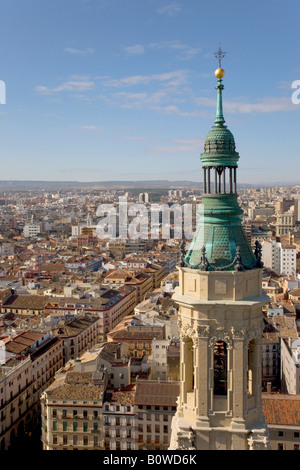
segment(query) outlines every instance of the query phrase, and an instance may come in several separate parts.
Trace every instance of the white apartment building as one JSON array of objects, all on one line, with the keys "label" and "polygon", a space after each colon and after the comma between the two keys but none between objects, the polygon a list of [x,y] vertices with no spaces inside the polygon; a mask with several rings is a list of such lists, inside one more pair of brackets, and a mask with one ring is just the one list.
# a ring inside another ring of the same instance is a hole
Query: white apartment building
[{"label": "white apartment building", "polygon": [[24,227],[23,231],[24,237],[36,237],[41,231],[41,224],[33,222],[31,222],[29,223],[24,225]]},{"label": "white apartment building", "polygon": [[269,268],[276,272],[287,276],[296,277],[296,250],[295,246],[291,245],[284,245],[279,241],[275,238],[271,238],[271,239],[263,241],[262,248],[262,259],[264,266]]},{"label": "white apartment building", "polygon": [[289,337],[281,340],[281,380],[285,390],[288,394],[293,395],[300,395],[300,339],[294,338]]},{"label": "white apartment building", "polygon": [[268,384],[271,384],[271,390],[273,387],[276,391],[279,386],[279,381],[280,373],[279,375],[280,365],[280,339],[278,333],[264,333],[262,340],[262,386],[264,391],[267,391],[268,387]]},{"label": "white apartment building", "polygon": [[160,340],[154,339],[152,343],[151,368],[152,375],[152,379],[156,380],[158,379],[165,380],[167,379],[168,371],[167,352],[170,341],[164,339]]},{"label": "white apartment building", "polygon": [[102,412],[103,418],[104,440],[104,448],[107,450],[138,450],[138,437],[137,433],[136,416],[134,408],[134,400],[135,392],[133,388],[132,390],[121,390],[123,391],[107,390],[105,397],[105,403],[103,403]]}]

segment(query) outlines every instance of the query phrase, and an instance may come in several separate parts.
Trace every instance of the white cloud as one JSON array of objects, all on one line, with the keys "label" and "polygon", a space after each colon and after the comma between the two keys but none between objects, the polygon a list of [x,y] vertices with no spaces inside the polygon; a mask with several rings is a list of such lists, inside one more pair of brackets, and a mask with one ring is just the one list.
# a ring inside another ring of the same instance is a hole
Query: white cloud
[{"label": "white cloud", "polygon": [[150,139],[146,137],[130,136],[125,136],[124,138],[125,140],[138,141],[147,141]]},{"label": "white cloud", "polygon": [[119,79],[113,79],[109,78],[103,82],[103,85],[107,87],[121,87],[141,85],[146,85],[152,82],[158,82],[165,83],[169,86],[175,86],[180,85],[186,82],[187,76],[187,70],[179,70],[177,71],[159,74],[145,75],[138,75],[126,77]]},{"label": "white cloud", "polygon": [[155,107],[151,108],[162,113],[170,115],[175,115],[183,117],[195,117],[201,115],[197,112],[193,111],[186,111],[180,110],[177,106],[173,105],[166,105],[168,106]]},{"label": "white cloud", "polygon": [[82,124],[81,129],[93,131],[102,132],[104,130],[104,126],[87,125],[83,125]]},{"label": "white cloud", "polygon": [[65,82],[64,82],[56,87],[52,88],[51,88],[44,86],[37,86],[36,85],[35,90],[38,94],[45,95],[50,95],[52,94],[66,91],[71,92],[81,92],[90,90],[94,88],[95,84],[95,82],[91,80],[70,80]]},{"label": "white cloud", "polygon": [[48,87],[42,86],[37,86],[36,85],[35,90],[38,94],[44,95],[48,95],[52,94],[50,89]]},{"label": "white cloud", "polygon": [[124,48],[125,52],[129,55],[143,55],[145,51],[144,47],[141,45],[135,45],[133,46],[128,46]]},{"label": "white cloud", "polygon": [[110,94],[107,98],[112,104],[117,104],[123,108],[134,108],[138,109],[143,107],[152,108],[160,103],[166,95],[164,92],[159,91],[159,92],[150,93],[144,92],[139,93],[127,92],[122,92],[114,93]]},{"label": "white cloud", "polygon": [[122,90],[99,95],[98,97],[109,104],[131,109],[148,109],[156,111],[160,113],[182,116],[194,116],[200,113],[183,111],[176,106],[180,104],[186,103],[189,90],[185,87],[188,75],[188,70],[177,70],[175,71],[158,74],[129,76],[118,79],[109,78],[105,77],[102,83],[105,88],[117,89],[128,88],[131,90]]},{"label": "white cloud", "polygon": [[183,9],[177,4],[173,3],[171,4],[165,5],[161,7],[157,8],[156,12],[160,14],[165,14],[169,16],[173,16],[179,13]]},{"label": "white cloud", "polygon": [[[292,102],[290,97],[267,97],[258,99],[256,103],[252,103],[240,101],[223,101],[223,105],[224,113],[240,113],[244,114],[257,113],[264,113],[281,112],[295,110],[296,106]],[[216,100],[209,98],[201,97],[196,99],[196,105],[203,106],[216,107]]]},{"label": "white cloud", "polygon": [[202,51],[202,49],[198,47],[192,47],[182,43],[178,41],[163,41],[165,42],[157,43],[150,43],[149,48],[152,49],[165,49],[169,51],[174,51],[178,54],[177,58],[180,60],[188,60],[193,58],[197,55]]},{"label": "white cloud", "polygon": [[89,56],[94,54],[95,53],[95,49],[91,48],[82,49],[70,48],[65,48],[65,52],[66,52],[72,55]]}]

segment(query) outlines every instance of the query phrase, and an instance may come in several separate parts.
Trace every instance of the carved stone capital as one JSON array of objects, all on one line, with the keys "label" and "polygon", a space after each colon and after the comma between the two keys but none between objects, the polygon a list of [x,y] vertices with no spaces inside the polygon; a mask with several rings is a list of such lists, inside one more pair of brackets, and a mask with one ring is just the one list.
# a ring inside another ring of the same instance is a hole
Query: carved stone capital
[{"label": "carved stone capital", "polygon": [[209,337],[210,331],[210,326],[208,325],[201,325],[197,327],[197,332],[199,337],[205,337],[205,338]]},{"label": "carved stone capital", "polygon": [[180,328],[180,336],[181,340],[185,341],[189,339],[191,339],[193,342],[193,346],[196,347],[197,347],[198,343],[198,336],[194,328],[191,327],[191,325],[187,324]]},{"label": "carved stone capital", "polygon": [[231,330],[231,334],[233,339],[240,339],[244,340],[248,334],[246,329],[243,328],[239,329],[232,327]]},{"label": "carved stone capital", "polygon": [[182,432],[178,433],[178,449],[181,450],[196,450],[194,443],[195,434],[191,431],[180,431]]},{"label": "carved stone capital", "polygon": [[271,450],[270,441],[269,436],[267,431],[262,429],[262,430],[255,431],[251,432],[248,438],[249,451],[250,450]]},{"label": "carved stone capital", "polygon": [[211,348],[215,346],[216,342],[220,341],[224,341],[227,345],[227,349],[232,349],[233,345],[231,333],[227,331],[224,327],[217,327],[214,331],[212,336],[209,341],[209,347],[211,347]]}]

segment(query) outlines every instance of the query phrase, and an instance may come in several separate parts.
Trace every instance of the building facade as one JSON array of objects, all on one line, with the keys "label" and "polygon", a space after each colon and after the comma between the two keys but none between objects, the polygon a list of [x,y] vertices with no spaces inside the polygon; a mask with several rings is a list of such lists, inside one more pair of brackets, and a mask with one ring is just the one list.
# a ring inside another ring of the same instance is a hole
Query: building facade
[{"label": "building facade", "polygon": [[56,338],[46,333],[28,331],[18,336],[5,344],[5,358],[0,368],[0,395],[1,407],[0,430],[0,446],[1,450],[13,449],[24,445],[31,446],[32,442],[31,435],[39,436],[40,430],[40,395],[54,380],[55,374],[63,365],[62,343]]},{"label": "building facade", "polygon": [[292,245],[285,245],[280,242],[278,238],[271,238],[271,239],[263,241],[262,248],[262,260],[265,266],[273,270],[278,273],[288,276],[295,277],[296,275],[296,247]]},{"label": "building facade", "polygon": [[281,338],[281,379],[283,388],[285,392],[291,395],[300,395],[300,339],[294,338],[288,337],[290,338]]}]

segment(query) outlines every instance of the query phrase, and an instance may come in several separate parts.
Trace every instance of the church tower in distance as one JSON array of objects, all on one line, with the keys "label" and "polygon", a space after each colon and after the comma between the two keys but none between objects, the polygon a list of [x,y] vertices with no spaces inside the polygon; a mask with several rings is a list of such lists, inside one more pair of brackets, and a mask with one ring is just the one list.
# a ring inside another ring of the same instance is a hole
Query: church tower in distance
[{"label": "church tower in distance", "polygon": [[199,450],[270,450],[269,434],[261,406],[261,342],[263,329],[262,306],[269,300],[262,290],[262,273],[261,248],[258,243],[253,253],[242,226],[241,219],[242,211],[238,203],[237,186],[237,162],[239,158],[232,133],[228,130],[223,116],[222,97],[224,71],[219,61],[219,68],[214,72],[217,79],[217,109],[215,121],[205,140],[204,152],[201,156],[204,176],[203,197],[196,234],[179,267],[179,284],[173,296],[179,308],[180,354],[180,392],[176,413],[173,419],[170,450],[182,449]]}]

